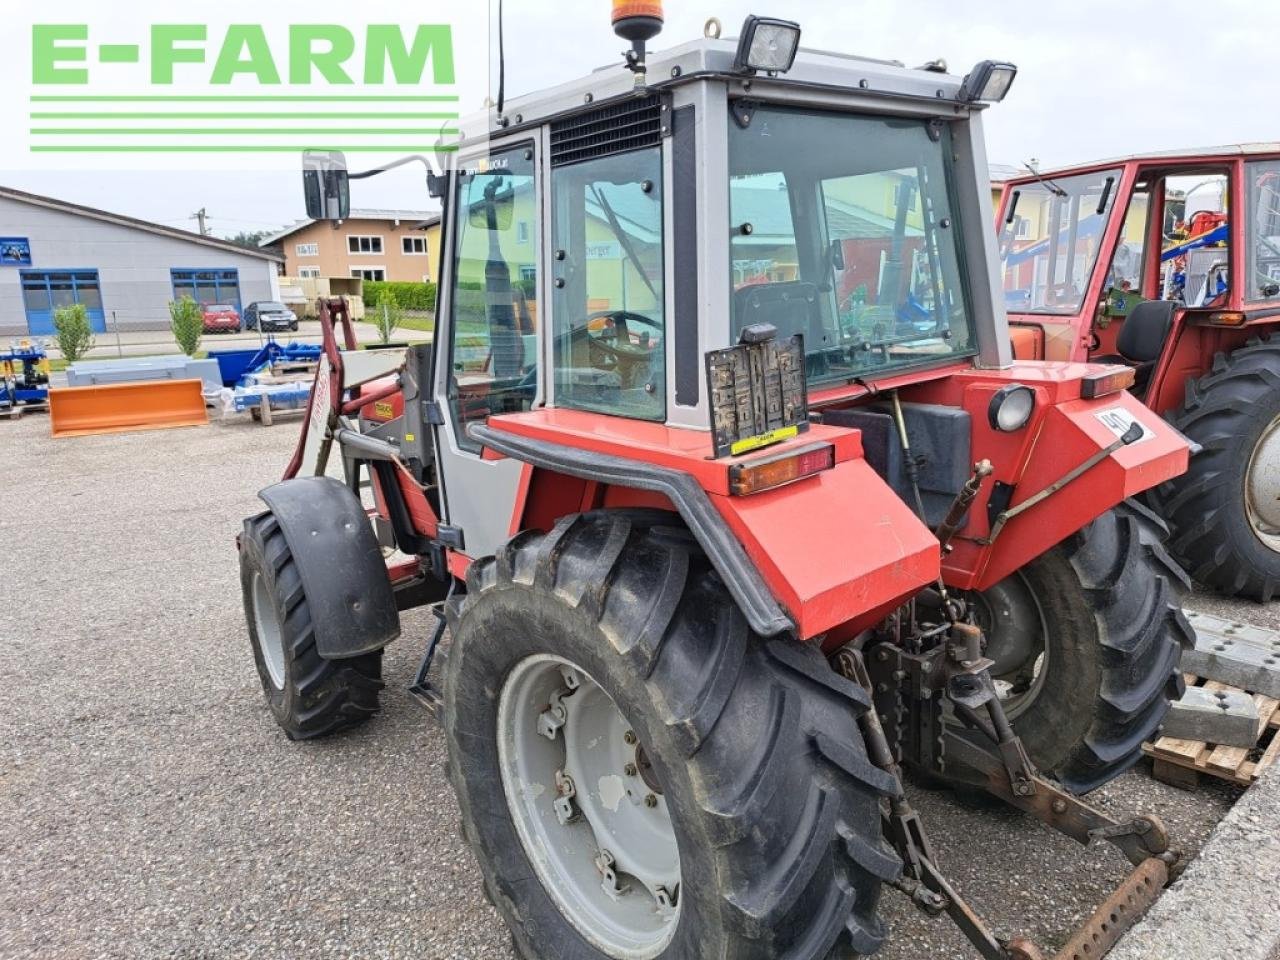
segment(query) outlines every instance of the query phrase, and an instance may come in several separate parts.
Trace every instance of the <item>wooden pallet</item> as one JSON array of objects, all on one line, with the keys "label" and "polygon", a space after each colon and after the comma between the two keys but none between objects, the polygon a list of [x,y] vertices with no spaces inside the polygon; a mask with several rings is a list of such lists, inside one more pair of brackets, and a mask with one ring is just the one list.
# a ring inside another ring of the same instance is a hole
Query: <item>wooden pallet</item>
[{"label": "wooden pallet", "polygon": [[49,407],[47,402],[43,403],[22,403],[0,406],[0,418],[14,420],[19,419],[26,413],[43,412],[47,412]]},{"label": "wooden pallet", "polygon": [[[1143,745],[1143,752],[1154,760],[1153,775],[1159,780],[1184,789],[1193,789],[1198,786],[1200,775],[1206,774],[1242,787],[1249,787],[1272,765],[1280,754],[1280,700],[1253,694],[1259,713],[1258,740],[1253,748],[1222,746],[1200,741],[1164,737]],[[1209,691],[1245,692],[1221,683],[1187,675],[1187,686],[1200,686]]]}]

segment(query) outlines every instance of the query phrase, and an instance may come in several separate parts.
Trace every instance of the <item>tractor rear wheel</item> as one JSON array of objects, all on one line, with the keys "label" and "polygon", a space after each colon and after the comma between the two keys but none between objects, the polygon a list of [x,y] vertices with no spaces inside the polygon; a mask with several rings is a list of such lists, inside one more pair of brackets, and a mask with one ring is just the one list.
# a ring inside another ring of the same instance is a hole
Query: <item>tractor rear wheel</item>
[{"label": "tractor rear wheel", "polygon": [[1280,335],[1254,341],[1230,354],[1217,355],[1211,373],[1188,384],[1186,401],[1172,421],[1184,434],[1204,447],[1192,460],[1188,472],[1162,486],[1157,494],[1173,531],[1171,550],[1194,578],[1224,593],[1266,602],[1280,594]]},{"label": "tractor rear wheel", "polygon": [[322,658],[316,650],[311,614],[303,583],[278,521],[270,510],[245,521],[240,547],[240,568],[244,607],[256,666],[272,714],[291,740],[311,739],[362,723],[379,710],[382,651],[333,662]]},{"label": "tractor rear wheel", "polygon": [[1194,637],[1180,606],[1190,581],[1162,546],[1166,531],[1158,517],[1141,506],[1127,504],[1105,514],[1004,581],[974,598],[975,613],[988,638],[987,655],[997,663],[991,672],[1001,693],[1005,710],[1036,766],[1075,793],[1085,793],[1115,778],[1138,760],[1142,743],[1152,737],[1174,699],[1180,698],[1184,687],[1179,667],[1182,648],[1189,647]]},{"label": "tractor rear wheel", "polygon": [[452,643],[446,670],[444,713],[451,779],[461,805],[464,834],[478,860],[487,894],[504,916],[526,960],[721,957],[803,960],[872,953],[886,936],[876,911],[882,881],[899,877],[902,864],[881,839],[880,800],[895,782],[868,761],[856,718],[870,706],[865,691],[834,673],[816,647],[754,636],[705,557],[671,513],[606,511],[566,518],[550,534],[521,533],[493,557],[472,564],[465,599],[450,606]]}]

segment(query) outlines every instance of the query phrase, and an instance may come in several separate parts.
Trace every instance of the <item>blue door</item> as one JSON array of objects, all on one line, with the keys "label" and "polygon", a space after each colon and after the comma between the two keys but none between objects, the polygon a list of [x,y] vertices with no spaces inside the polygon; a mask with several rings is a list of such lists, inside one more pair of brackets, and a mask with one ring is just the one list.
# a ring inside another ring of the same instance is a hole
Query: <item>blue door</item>
[{"label": "blue door", "polygon": [[85,306],[94,333],[106,333],[105,315],[97,270],[78,270],[62,271],[20,271],[21,282],[29,332],[34,335],[52,336],[55,332],[53,320],[55,309],[79,303]]}]

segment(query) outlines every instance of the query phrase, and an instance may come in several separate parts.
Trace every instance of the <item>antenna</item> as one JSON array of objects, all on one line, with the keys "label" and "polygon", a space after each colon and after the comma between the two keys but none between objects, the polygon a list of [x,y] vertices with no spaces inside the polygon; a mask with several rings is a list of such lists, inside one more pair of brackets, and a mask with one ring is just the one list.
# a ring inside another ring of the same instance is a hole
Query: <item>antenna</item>
[{"label": "antenna", "polygon": [[496,107],[499,118],[503,114],[505,102],[505,54],[504,31],[503,0],[498,0],[498,65],[499,73],[497,99]]}]

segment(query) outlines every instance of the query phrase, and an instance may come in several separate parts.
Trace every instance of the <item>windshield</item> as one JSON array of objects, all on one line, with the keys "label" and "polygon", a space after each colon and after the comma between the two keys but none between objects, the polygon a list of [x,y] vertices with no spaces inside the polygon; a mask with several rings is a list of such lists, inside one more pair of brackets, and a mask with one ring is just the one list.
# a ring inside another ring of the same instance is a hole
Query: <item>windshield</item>
[{"label": "windshield", "polygon": [[1013,188],[1000,227],[1000,245],[1007,310],[1011,312],[1064,315],[1076,314],[1081,309],[1099,254],[1102,237],[1114,206],[1120,181],[1120,170],[1105,171],[1019,184]]},{"label": "windshield", "polygon": [[972,354],[976,344],[960,272],[961,254],[950,176],[951,136],[946,124],[770,107],[757,109],[745,126],[735,118],[730,124],[732,305],[735,334],[751,324],[772,323],[781,338],[803,333],[809,383],[854,380],[884,370]]},{"label": "windshield", "polygon": [[258,308],[260,312],[277,313],[283,313],[290,312],[283,304],[272,302],[258,303]]}]

